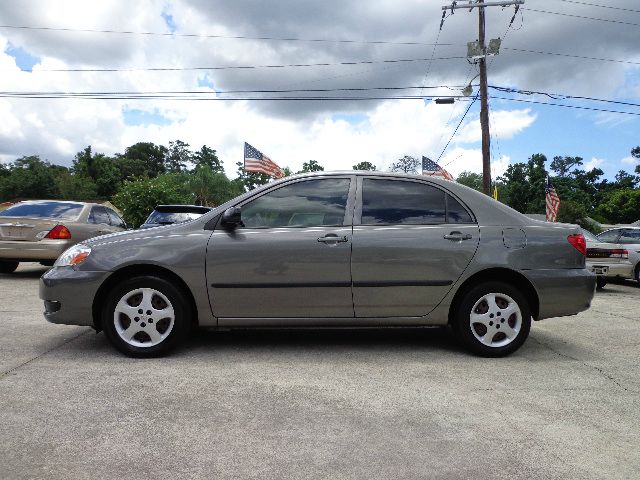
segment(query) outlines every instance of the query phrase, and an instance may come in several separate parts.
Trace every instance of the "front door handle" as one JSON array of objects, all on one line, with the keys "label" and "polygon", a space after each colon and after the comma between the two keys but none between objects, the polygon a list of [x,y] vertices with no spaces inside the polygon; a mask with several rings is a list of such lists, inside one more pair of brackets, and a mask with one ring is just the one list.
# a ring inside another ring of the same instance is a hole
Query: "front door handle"
[{"label": "front door handle", "polygon": [[317,241],[323,243],[328,244],[346,243],[348,240],[347,236],[339,236],[335,234],[327,234],[326,236],[318,238]]},{"label": "front door handle", "polygon": [[446,234],[442,237],[445,239],[453,241],[459,241],[472,239],[472,235],[470,234],[464,234],[461,232],[457,231],[453,231],[449,233],[451,234]]}]

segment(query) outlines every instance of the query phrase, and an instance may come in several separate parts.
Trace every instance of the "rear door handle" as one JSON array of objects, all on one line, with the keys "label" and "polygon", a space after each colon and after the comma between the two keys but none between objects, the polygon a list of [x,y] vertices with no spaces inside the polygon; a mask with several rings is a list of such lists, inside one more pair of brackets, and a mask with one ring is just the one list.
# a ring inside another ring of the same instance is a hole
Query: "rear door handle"
[{"label": "rear door handle", "polygon": [[458,231],[454,231],[449,234],[445,234],[442,238],[453,241],[459,241],[472,239],[472,235],[470,234],[464,234]]},{"label": "rear door handle", "polygon": [[339,236],[335,234],[327,234],[326,236],[318,238],[317,241],[322,243],[329,244],[344,243],[348,241],[348,240],[347,236]]}]

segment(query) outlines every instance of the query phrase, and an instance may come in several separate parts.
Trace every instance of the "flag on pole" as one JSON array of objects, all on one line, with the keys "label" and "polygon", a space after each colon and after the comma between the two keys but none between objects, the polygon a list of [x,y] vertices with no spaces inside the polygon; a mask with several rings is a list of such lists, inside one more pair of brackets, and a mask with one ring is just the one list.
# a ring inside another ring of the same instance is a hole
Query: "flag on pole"
[{"label": "flag on pole", "polygon": [[549,222],[556,222],[558,214],[560,204],[560,200],[557,194],[555,189],[552,185],[550,181],[549,177],[547,177],[545,188],[546,204],[546,220]]},{"label": "flag on pole", "polygon": [[280,178],[284,177],[284,171],[268,157],[258,150],[249,144],[245,142],[244,147],[244,170],[248,172],[256,172],[265,174],[274,178]]},{"label": "flag on pole", "polygon": [[427,157],[422,156],[422,175],[429,176],[438,176],[450,181],[454,180],[453,176],[447,171],[441,167],[435,162]]}]

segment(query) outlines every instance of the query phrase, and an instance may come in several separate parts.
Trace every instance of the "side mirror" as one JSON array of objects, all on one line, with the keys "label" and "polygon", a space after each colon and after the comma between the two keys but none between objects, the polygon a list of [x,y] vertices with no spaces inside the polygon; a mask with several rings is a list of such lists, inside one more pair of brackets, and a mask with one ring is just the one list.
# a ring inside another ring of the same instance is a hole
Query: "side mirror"
[{"label": "side mirror", "polygon": [[238,207],[231,207],[226,210],[222,215],[221,220],[221,226],[226,229],[234,229],[240,226],[244,226],[241,217],[241,209]]}]

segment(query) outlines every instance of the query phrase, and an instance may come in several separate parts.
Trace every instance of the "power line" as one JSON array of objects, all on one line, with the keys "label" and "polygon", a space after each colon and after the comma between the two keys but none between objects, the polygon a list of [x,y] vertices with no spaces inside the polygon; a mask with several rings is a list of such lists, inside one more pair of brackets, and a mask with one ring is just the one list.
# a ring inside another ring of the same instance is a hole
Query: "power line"
[{"label": "power line", "polygon": [[386,64],[401,63],[424,62],[430,62],[434,60],[442,60],[463,59],[467,56],[452,56],[450,57],[420,58],[355,61],[328,63],[285,64],[248,65],[228,66],[177,67],[157,67],[135,68],[78,68],[56,69],[39,69],[31,73],[50,72],[128,72],[151,71],[192,71],[215,70],[252,69],[275,69],[286,68],[328,66],[352,66],[372,64]]},{"label": "power line", "polygon": [[[452,141],[465,118],[472,106],[478,98],[478,94],[477,94],[469,104],[465,112],[464,113],[450,138],[441,152],[436,161],[436,163],[440,163],[439,162],[450,143]],[[444,166],[446,167],[451,161]]]},{"label": "power line", "polygon": [[634,12],[635,13],[640,13],[640,10],[631,9],[627,8],[605,5],[590,3],[581,1],[573,0],[558,0],[567,3],[577,4],[581,5],[598,7],[622,11]]},{"label": "power line", "polygon": [[501,48],[504,50],[508,50],[518,52],[539,54],[557,56],[580,59],[618,63],[636,65],[640,65],[640,62],[637,62],[625,60],[612,59],[599,57],[592,57],[579,55],[551,52],[523,49],[504,47]]},{"label": "power line", "polygon": [[[0,28],[62,32],[89,33],[116,34],[169,37],[205,38],[214,39],[232,39],[249,40],[282,41],[321,43],[369,44],[382,44],[399,45],[422,46],[430,46],[435,44],[423,42],[401,42],[377,40],[330,39],[315,39],[260,36],[228,35],[166,32],[132,31],[107,29],[103,30],[95,29],[81,29],[50,27],[14,25],[0,25]],[[440,44],[437,46],[451,46],[454,44]]]},{"label": "power line", "polygon": [[[626,25],[631,26],[639,26],[640,28],[640,23],[627,22],[618,20],[598,18],[599,17],[591,17],[573,14],[565,13],[534,9],[530,8],[526,8],[527,11],[541,13],[551,14],[561,16],[583,19],[590,20],[606,22],[610,23]],[[523,6],[523,10],[525,9]]]},{"label": "power line", "polygon": [[507,93],[516,93],[526,95],[544,95],[556,100],[564,100],[566,99],[583,100],[615,104],[626,106],[640,107],[640,104],[628,102],[582,96],[569,95],[545,92],[516,89],[491,85],[488,86],[490,88]]}]

